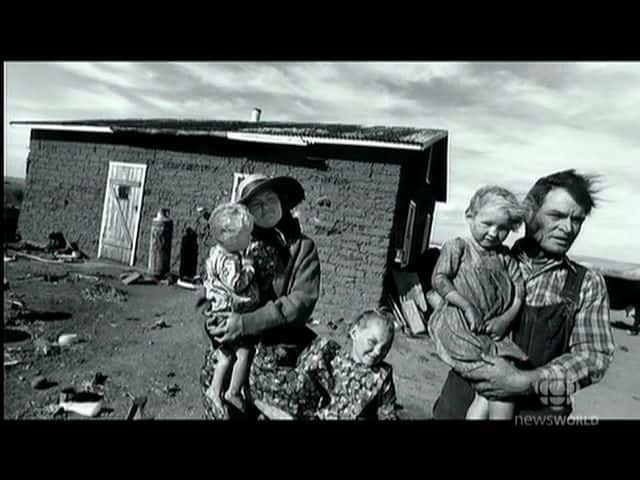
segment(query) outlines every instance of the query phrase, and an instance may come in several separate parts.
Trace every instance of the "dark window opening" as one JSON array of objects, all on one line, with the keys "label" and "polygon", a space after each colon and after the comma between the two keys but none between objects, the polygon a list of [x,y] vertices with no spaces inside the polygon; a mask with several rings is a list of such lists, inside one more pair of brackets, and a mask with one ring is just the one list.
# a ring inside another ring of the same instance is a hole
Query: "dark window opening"
[{"label": "dark window opening", "polygon": [[128,200],[130,187],[125,185],[118,185],[118,199],[124,200]]}]

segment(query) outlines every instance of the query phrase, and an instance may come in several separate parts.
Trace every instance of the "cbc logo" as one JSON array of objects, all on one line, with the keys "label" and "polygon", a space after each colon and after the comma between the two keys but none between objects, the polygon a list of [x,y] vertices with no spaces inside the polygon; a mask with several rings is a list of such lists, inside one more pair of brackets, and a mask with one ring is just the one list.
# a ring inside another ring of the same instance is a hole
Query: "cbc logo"
[{"label": "cbc logo", "polygon": [[576,393],[577,389],[575,382],[562,378],[550,378],[548,379],[541,379],[538,383],[538,391],[541,403],[547,406],[570,406],[571,404],[570,396]]}]

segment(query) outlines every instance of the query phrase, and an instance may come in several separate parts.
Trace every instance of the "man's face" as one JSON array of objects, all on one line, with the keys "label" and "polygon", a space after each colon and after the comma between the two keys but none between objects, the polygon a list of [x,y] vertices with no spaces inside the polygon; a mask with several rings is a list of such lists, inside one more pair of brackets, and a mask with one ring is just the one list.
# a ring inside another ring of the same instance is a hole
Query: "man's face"
[{"label": "man's face", "polygon": [[543,251],[552,255],[563,255],[569,250],[579,233],[586,216],[585,209],[578,204],[564,188],[554,188],[548,192],[541,206],[528,227],[528,234],[535,239]]}]

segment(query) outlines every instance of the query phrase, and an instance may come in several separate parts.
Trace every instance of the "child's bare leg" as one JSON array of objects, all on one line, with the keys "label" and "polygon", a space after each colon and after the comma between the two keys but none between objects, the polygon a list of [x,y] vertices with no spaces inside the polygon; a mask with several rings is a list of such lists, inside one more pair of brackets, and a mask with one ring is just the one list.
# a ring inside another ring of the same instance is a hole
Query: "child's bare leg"
[{"label": "child's bare leg", "polygon": [[466,416],[466,420],[484,420],[489,418],[489,401],[484,397],[476,393],[473,401],[469,407]]},{"label": "child's bare leg", "polygon": [[216,413],[223,417],[220,419],[228,419],[228,411],[223,401],[224,384],[232,363],[232,356],[220,348],[216,351],[217,363],[214,372],[212,382],[207,391],[207,395],[213,403],[216,410]]},{"label": "child's bare leg", "polygon": [[251,363],[253,356],[253,349],[245,346],[241,346],[236,349],[236,360],[233,366],[231,379],[229,387],[225,395],[225,399],[235,407],[244,413],[246,406],[241,393],[243,388],[247,385],[250,371]]},{"label": "child's bare leg", "polygon": [[515,407],[514,403],[510,402],[498,401],[489,401],[489,418],[492,420],[510,420],[514,418],[514,413]]}]

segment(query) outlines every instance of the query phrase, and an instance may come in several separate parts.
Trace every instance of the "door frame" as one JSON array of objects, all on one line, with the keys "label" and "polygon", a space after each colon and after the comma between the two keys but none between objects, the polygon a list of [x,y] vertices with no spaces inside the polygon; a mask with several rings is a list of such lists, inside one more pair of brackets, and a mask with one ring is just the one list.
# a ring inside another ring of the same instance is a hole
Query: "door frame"
[{"label": "door frame", "polygon": [[103,204],[101,224],[99,240],[99,244],[97,257],[100,258],[103,246],[103,237],[106,226],[106,216],[108,203],[111,192],[110,192],[112,176],[112,167],[132,167],[141,168],[142,172],[140,198],[140,203],[135,220],[135,225],[134,232],[132,237],[133,243],[129,262],[129,266],[133,266],[135,259],[140,221],[143,205],[144,191],[146,176],[147,164],[141,163],[136,163],[109,161],[107,180],[106,183],[105,196]]}]

